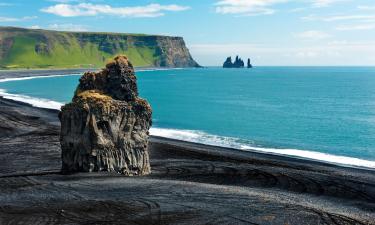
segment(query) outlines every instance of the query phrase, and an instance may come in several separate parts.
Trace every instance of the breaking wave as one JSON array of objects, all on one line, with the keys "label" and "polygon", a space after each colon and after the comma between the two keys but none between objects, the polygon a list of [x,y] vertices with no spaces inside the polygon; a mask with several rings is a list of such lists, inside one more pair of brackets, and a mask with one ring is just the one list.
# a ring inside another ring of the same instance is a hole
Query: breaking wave
[{"label": "breaking wave", "polygon": [[160,128],[151,128],[150,132],[152,136],[156,136],[179,140],[197,143],[215,146],[225,147],[244,150],[275,154],[280,155],[284,155],[305,158],[311,159],[323,162],[360,167],[375,168],[375,161],[365,160],[351,157],[341,156],[329,154],[313,151],[308,150],[292,149],[286,149],[268,148],[251,145],[251,142],[242,140],[238,138],[218,136],[199,131],[189,130],[166,129]]},{"label": "breaking wave", "polygon": [[80,76],[83,74],[68,74],[64,75],[51,75],[45,76],[47,75],[34,76],[24,77],[12,78],[8,78],[0,79],[0,83],[12,81],[28,80],[35,79],[45,78],[58,77],[75,76]]},{"label": "breaking wave", "polygon": [[27,103],[35,107],[46,108],[51,109],[55,109],[60,110],[60,109],[63,104],[63,103],[58,102],[46,99],[41,98],[37,98],[24,95],[14,94],[7,93],[5,90],[0,89],[0,96],[4,97],[2,98],[13,100],[22,102]]},{"label": "breaking wave", "polygon": [[[168,129],[160,128],[151,128],[150,132],[152,136],[156,136],[208,145],[232,148],[241,150],[254,151],[273,154],[305,158],[325,162],[360,167],[375,168],[375,161],[371,161],[357,158],[328,154],[315,151],[295,149],[288,149],[268,148],[256,146],[250,141],[238,139],[240,138],[227,137],[209,134],[201,131],[189,130]],[[0,89],[0,96],[4,97],[4,98],[27,103],[35,107],[61,110],[60,109],[63,103],[41,98],[32,97],[24,95],[7,93],[6,90]],[[45,78],[48,76],[35,76],[31,77],[11,78],[0,79],[0,82]],[[80,74],[69,74],[67,75],[53,75],[47,77],[59,77],[77,75],[82,75]],[[141,69],[140,71],[151,71],[158,70],[160,69]]]}]

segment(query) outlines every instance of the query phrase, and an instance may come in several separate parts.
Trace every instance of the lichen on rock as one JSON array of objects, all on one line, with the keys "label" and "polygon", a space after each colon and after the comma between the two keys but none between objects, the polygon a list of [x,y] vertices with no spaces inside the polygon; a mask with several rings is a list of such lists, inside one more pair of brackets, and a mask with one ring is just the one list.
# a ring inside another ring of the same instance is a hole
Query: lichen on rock
[{"label": "lichen on rock", "polygon": [[106,65],[106,68],[98,72],[86,72],[81,78],[72,101],[62,107],[60,115],[61,127],[61,134],[60,139],[62,151],[62,173],[103,171],[116,172],[126,175],[145,175],[151,173],[148,150],[148,143],[149,129],[152,123],[151,117],[152,113],[151,107],[146,100],[140,98],[138,95],[135,73],[132,65],[125,56],[118,56]]}]

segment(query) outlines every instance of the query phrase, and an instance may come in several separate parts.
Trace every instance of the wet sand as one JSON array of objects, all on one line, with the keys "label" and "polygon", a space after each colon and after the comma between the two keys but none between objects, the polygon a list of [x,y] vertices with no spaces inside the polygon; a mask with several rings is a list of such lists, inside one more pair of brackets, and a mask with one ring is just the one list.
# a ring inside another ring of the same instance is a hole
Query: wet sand
[{"label": "wet sand", "polygon": [[0,224],[284,224],[295,225],[310,224],[375,224],[375,171],[357,168],[350,168],[307,160],[203,145],[155,137],[151,137],[150,153],[151,157],[152,174],[144,177],[126,177],[111,173],[100,173],[60,175],[59,124],[56,111],[36,108],[26,104],[0,98]]}]

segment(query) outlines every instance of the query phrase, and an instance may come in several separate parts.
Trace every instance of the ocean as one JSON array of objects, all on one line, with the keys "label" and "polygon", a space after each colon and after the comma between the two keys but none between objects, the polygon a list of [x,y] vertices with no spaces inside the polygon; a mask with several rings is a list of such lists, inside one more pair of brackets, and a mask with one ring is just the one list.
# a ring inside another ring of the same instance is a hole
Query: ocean
[{"label": "ocean", "polygon": [[[176,139],[243,150],[252,150],[274,154],[282,154],[347,165],[375,168],[375,67],[258,67],[251,69],[233,69],[211,68],[137,71],[137,75],[140,95],[151,103],[153,110],[153,127],[150,134]],[[51,77],[37,77],[0,80],[0,95],[11,99],[28,102],[36,106],[58,109],[62,104],[70,101],[78,82],[79,74],[65,75],[60,76],[51,71]]]}]

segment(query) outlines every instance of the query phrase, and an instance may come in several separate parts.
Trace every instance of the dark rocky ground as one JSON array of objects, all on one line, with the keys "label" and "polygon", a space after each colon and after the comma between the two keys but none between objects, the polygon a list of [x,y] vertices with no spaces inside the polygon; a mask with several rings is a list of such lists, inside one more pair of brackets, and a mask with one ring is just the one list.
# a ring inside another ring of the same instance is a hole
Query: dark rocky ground
[{"label": "dark rocky ground", "polygon": [[232,150],[152,137],[150,146],[152,174],[144,177],[126,177],[111,173],[93,173],[66,175],[60,175],[59,125],[56,111],[34,108],[27,105],[0,98],[0,224],[285,224],[294,225],[311,224],[375,224],[375,171],[347,168],[299,159]]}]

